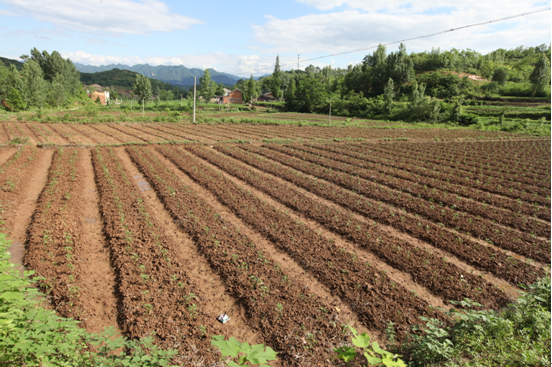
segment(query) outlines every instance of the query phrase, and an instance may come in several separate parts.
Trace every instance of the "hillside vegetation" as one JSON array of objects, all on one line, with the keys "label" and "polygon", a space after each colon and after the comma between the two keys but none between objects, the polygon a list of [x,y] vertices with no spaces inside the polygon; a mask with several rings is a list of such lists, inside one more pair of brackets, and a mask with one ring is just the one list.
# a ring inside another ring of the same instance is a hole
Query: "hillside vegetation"
[{"label": "hillside vegetation", "polygon": [[[187,87],[193,85],[195,76],[198,79],[205,71],[197,68],[188,68],[182,65],[173,66],[163,65],[159,65],[155,66],[147,64],[141,64],[130,66],[128,65],[114,64],[102,66],[95,66],[79,64],[77,62],[76,66],[78,70],[84,73],[97,73],[116,69],[132,71],[143,75],[147,77],[175,85]],[[213,69],[208,69],[214,81],[231,87],[239,78],[229,74],[219,72]]]},{"label": "hillside vegetation", "polygon": [[[136,75],[140,73],[127,70],[114,69],[95,73],[80,73],[80,81],[86,85],[97,84],[106,87],[113,87],[113,89],[132,90],[136,79]],[[186,95],[187,90],[183,88],[151,78],[148,78],[154,91],[172,91],[173,96]]]}]

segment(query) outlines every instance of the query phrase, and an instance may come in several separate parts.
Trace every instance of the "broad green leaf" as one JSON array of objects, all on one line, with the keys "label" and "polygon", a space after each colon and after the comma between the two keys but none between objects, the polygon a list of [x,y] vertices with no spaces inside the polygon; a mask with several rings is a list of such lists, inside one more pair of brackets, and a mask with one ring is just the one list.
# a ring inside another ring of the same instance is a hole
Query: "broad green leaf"
[{"label": "broad green leaf", "polygon": [[240,367],[240,365],[235,362],[231,361],[228,361],[227,364],[227,366],[232,367]]},{"label": "broad green leaf", "polygon": [[19,292],[6,292],[1,294],[0,293],[0,298],[2,298],[8,300],[22,300],[24,297],[23,293]]},{"label": "broad green leaf", "polygon": [[272,348],[268,347],[266,347],[266,352],[261,349],[256,348],[256,350],[247,355],[247,361],[251,362],[253,364],[258,364],[265,363],[269,360],[273,360],[277,359],[276,354]]},{"label": "broad green leaf", "polygon": [[344,347],[335,348],[334,351],[335,352],[339,354],[334,358],[342,359],[346,362],[348,362],[352,361],[356,357],[357,353],[356,349],[352,347],[348,347],[344,346]]},{"label": "broad green leaf", "polygon": [[398,355],[393,355],[387,356],[387,355],[382,358],[382,362],[385,366],[390,367],[406,367],[406,365],[402,360],[398,359],[395,362],[394,358],[398,358]]},{"label": "broad green leaf", "polygon": [[366,348],[370,346],[370,336],[365,332],[352,338],[352,341],[354,345],[360,348]]},{"label": "broad green leaf", "polygon": [[377,353],[381,355],[386,355],[390,354],[390,353],[380,348],[379,344],[377,342],[373,342],[372,345],[372,349]]},{"label": "broad green leaf", "polygon": [[242,343],[241,342],[240,348],[240,352],[243,353],[247,354],[251,352],[251,346],[246,342]]},{"label": "broad green leaf", "polygon": [[370,366],[371,365],[376,365],[382,362],[381,358],[379,358],[371,356],[367,353],[364,354]]}]

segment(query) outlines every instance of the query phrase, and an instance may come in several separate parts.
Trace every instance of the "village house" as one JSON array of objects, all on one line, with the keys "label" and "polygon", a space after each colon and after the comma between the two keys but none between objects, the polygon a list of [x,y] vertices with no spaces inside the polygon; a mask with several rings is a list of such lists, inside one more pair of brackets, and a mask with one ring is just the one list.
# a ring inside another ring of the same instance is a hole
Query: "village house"
[{"label": "village house", "polygon": [[242,104],[243,102],[243,93],[241,90],[237,89],[228,94],[228,96],[224,96],[223,101],[224,104]]},{"label": "village house", "polygon": [[109,96],[109,91],[104,91],[102,86],[101,86],[97,84],[94,84],[87,87],[87,93],[90,98],[92,98],[95,102],[99,97],[101,105],[107,105],[108,102],[110,97]]},{"label": "village house", "polygon": [[256,101],[263,102],[273,102],[277,101],[277,98],[274,97],[272,93],[273,92],[266,92],[257,98]]},{"label": "village house", "polygon": [[220,96],[215,96],[214,100],[216,103],[223,104],[242,104],[243,102],[243,93],[241,90],[237,89],[233,91],[231,91],[228,89],[224,88],[224,95]]}]

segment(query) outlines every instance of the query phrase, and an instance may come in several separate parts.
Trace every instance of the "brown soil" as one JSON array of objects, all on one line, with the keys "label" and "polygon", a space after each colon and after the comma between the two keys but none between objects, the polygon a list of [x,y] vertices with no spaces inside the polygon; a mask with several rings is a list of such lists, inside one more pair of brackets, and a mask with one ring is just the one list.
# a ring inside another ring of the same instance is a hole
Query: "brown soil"
[{"label": "brown soil", "polygon": [[11,246],[8,250],[11,255],[11,262],[21,267],[21,272],[23,269],[23,253],[24,255],[27,232],[31,219],[36,207],[37,200],[45,186],[47,179],[48,171],[51,163],[53,152],[49,151],[44,151],[38,156],[39,162],[35,171],[24,179],[29,183],[23,194],[12,209],[13,219],[9,238],[13,241]]},{"label": "brown soil", "polygon": [[[304,271],[296,261],[287,254],[277,248],[269,241],[236,216],[210,192],[203,188],[184,174],[170,161],[159,153],[155,152],[158,158],[172,170],[179,178],[184,183],[190,187],[196,192],[220,214],[223,218],[234,226],[241,229],[245,235],[252,239],[257,247],[279,264],[280,268],[289,275],[291,281],[295,283],[301,283],[304,287],[308,289],[308,293],[315,293],[319,298],[324,299],[331,303],[332,307],[337,307],[340,311],[343,322],[347,323],[361,331],[368,331],[358,320],[358,318],[352,311],[349,305],[341,301],[337,297],[333,297],[329,289],[318,281],[310,274]],[[370,335],[381,341],[381,333],[376,331],[370,331]]]},{"label": "brown soil", "polygon": [[[233,336],[242,341],[248,341],[254,343],[263,343],[262,338],[247,325],[245,311],[224,287],[220,276],[216,274],[194,245],[192,240],[179,230],[178,226],[167,212],[153,189],[152,191],[140,172],[136,167],[123,149],[118,149],[117,154],[126,169],[142,192],[142,196],[151,210],[150,214],[155,217],[162,226],[161,231],[177,245],[175,249],[179,257],[179,262],[185,265],[189,272],[194,275],[194,282],[201,286],[204,301],[205,305],[203,311],[208,316],[209,324],[217,335]],[[222,313],[229,314],[232,320],[226,324],[220,324],[215,318]]]},{"label": "brown soil", "polygon": [[[334,239],[335,245],[339,248],[344,248],[351,252],[356,252],[360,261],[364,263],[369,262],[376,270],[386,272],[393,281],[415,292],[433,306],[445,309],[450,308],[442,302],[443,300],[435,296],[429,291],[421,285],[415,282],[410,275],[388,265],[372,253],[364,249],[359,249],[357,246],[341,236],[331,231],[316,221],[306,218],[303,213],[298,212],[290,207],[283,205],[274,199],[245,182],[224,172],[223,175],[228,179],[243,187],[264,201],[284,212],[288,213],[294,221],[304,222],[308,228],[321,234],[326,237]],[[318,202],[327,204],[327,201],[319,197],[313,198]],[[213,168],[217,167],[204,160],[204,164]],[[276,178],[281,185],[285,185],[283,180]],[[304,189],[300,191],[307,193]],[[356,325],[351,325],[356,328]]]},{"label": "brown soil", "polygon": [[[448,300],[470,298],[496,310],[518,296],[517,284],[528,284],[546,273],[550,260],[537,252],[550,238],[550,141],[506,134],[466,130],[414,130],[371,128],[221,124],[56,124],[0,122],[0,144],[16,136],[30,137],[30,145],[0,147],[0,216],[13,240],[12,259],[22,271],[21,254],[25,248],[31,267],[47,277],[41,288],[48,291],[49,306],[63,316],[75,317],[91,332],[113,325],[120,334],[136,339],[155,331],[155,343],[164,348],[177,348],[180,354],[173,362],[181,365],[214,364],[218,357],[211,349],[208,335],[233,336],[240,340],[269,345],[279,352],[279,366],[331,365],[332,349],[351,341],[340,329],[347,322],[385,345],[385,327],[394,321],[400,343],[411,325],[420,322],[419,316],[443,318],[443,314],[429,307],[449,308]],[[263,144],[262,139],[290,139],[285,145]],[[229,314],[231,321],[223,326],[214,319],[220,313]],[[456,222],[439,218],[441,211],[462,217]],[[131,142],[126,148],[83,147]],[[202,142],[171,146],[167,140]],[[357,137],[370,139],[362,142],[332,140]],[[250,140],[243,144],[219,143],[232,140]]]},{"label": "brown soil", "polygon": [[84,157],[81,161],[81,170],[84,183],[80,194],[82,198],[81,205],[80,225],[84,226],[83,237],[83,244],[87,247],[82,251],[86,254],[81,258],[81,287],[86,295],[85,306],[86,314],[82,322],[89,332],[100,332],[106,327],[113,326],[118,334],[120,334],[117,318],[117,296],[116,277],[110,263],[109,253],[103,229],[105,224],[100,214],[98,194],[96,188],[94,173],[92,168],[90,151],[86,149],[83,153]]},{"label": "brown soil", "polygon": [[13,147],[0,147],[0,166],[4,164],[17,150],[19,148]]}]

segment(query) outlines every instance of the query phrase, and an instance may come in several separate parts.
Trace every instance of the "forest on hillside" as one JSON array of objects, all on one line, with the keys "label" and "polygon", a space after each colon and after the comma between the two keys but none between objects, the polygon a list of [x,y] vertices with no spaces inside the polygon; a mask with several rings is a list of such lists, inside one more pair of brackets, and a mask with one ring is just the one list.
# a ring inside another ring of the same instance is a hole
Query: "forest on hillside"
[{"label": "forest on hillside", "polygon": [[239,80],[234,87],[245,91],[245,100],[250,100],[269,90],[284,103],[287,111],[314,113],[328,113],[331,101],[333,114],[346,116],[365,117],[384,116],[391,119],[412,120],[422,120],[436,122],[451,121],[462,122],[462,106],[466,100],[477,98],[495,99],[501,97],[550,98],[550,44],[531,47],[521,46],[511,50],[499,49],[484,55],[470,49],[464,50],[453,49],[443,51],[439,49],[417,53],[408,53],[405,46],[401,44],[398,50],[388,53],[386,47],[381,45],[372,54],[366,55],[360,64],[350,65],[347,69],[309,66],[304,70],[281,71],[277,57],[274,73],[257,81],[252,77],[248,80]]},{"label": "forest on hillside", "polygon": [[[116,69],[111,69],[113,70],[91,73],[80,72],[80,81],[85,85],[97,84],[109,88],[118,94],[129,94],[126,91],[132,90],[138,73],[133,71]],[[187,89],[182,87],[170,84],[156,79],[148,78],[152,88],[156,95],[163,95],[163,100],[170,99],[179,98],[187,95]],[[126,98],[130,97],[130,94],[125,97]]]}]

